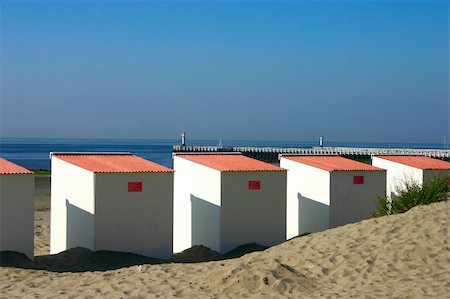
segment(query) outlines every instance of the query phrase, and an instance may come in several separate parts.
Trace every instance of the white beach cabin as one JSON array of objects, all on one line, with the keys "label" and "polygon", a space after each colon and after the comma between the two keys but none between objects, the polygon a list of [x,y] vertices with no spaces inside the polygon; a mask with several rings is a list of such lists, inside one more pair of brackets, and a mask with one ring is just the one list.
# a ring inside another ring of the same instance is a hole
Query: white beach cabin
[{"label": "white beach cabin", "polygon": [[134,253],[146,256],[166,259],[172,257],[173,199],[173,170],[128,153],[51,153],[52,166],[51,191],[51,231],[50,250],[52,255],[74,247],[84,247],[94,251],[105,250]]},{"label": "white beach cabin", "polygon": [[423,156],[380,156],[382,155],[372,157],[372,165],[382,168],[387,169],[387,182],[386,195],[390,197],[395,194],[401,189],[405,188],[406,184],[415,183],[422,185],[423,183],[431,180],[437,176],[450,177],[450,163],[448,162]]},{"label": "white beach cabin", "polygon": [[0,251],[12,251],[22,253],[32,260],[34,259],[34,173],[23,167],[15,164],[0,157]]},{"label": "white beach cabin", "polygon": [[280,166],[288,170],[287,183],[287,238],[291,238],[301,234],[317,232],[369,218],[376,209],[377,203],[377,197],[385,194],[386,171],[364,163],[338,156],[300,156],[280,155]]},{"label": "white beach cabin", "polygon": [[203,245],[224,254],[242,244],[255,243],[267,246],[271,246],[285,241],[286,227],[286,170],[279,167],[244,156],[238,153],[228,153],[224,154],[174,154],[174,252],[180,252],[195,245]]}]

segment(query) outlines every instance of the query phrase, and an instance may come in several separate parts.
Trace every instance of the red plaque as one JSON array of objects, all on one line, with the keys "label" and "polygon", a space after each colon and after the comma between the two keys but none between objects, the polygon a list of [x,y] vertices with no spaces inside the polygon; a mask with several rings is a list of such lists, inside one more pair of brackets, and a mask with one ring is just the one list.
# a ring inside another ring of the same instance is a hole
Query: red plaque
[{"label": "red plaque", "polygon": [[128,182],[128,192],[142,192],[142,182]]},{"label": "red plaque", "polygon": [[364,176],[354,176],[353,178],[354,184],[364,184]]},{"label": "red plaque", "polygon": [[259,190],[261,189],[261,185],[260,181],[249,181],[248,184],[248,189],[251,190]]}]

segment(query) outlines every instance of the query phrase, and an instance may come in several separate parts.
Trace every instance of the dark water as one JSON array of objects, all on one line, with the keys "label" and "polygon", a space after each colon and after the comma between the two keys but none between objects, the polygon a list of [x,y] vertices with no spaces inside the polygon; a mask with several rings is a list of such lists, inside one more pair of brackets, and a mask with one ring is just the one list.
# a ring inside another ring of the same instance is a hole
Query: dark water
[{"label": "dark water", "polygon": [[[50,161],[49,156],[50,152],[128,152],[163,165],[168,167],[172,167],[172,146],[180,143],[179,139],[157,140],[140,140],[118,139],[57,139],[13,138],[4,138],[0,140],[0,156],[15,163],[23,166],[29,169],[50,169]],[[309,147],[318,146],[318,142],[286,141],[250,141],[224,140],[221,144],[231,146],[282,147]],[[413,148],[434,148],[432,149],[444,148],[444,144],[398,144],[376,143],[334,142],[326,142],[326,146],[372,147]],[[219,145],[219,140],[189,140],[188,145]]]}]

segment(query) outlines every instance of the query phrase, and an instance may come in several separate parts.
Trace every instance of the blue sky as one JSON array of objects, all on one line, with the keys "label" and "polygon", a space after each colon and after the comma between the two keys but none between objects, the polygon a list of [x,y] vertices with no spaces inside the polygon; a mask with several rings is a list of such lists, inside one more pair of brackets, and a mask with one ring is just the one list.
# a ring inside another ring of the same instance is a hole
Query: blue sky
[{"label": "blue sky", "polygon": [[4,1],[1,5],[1,68],[0,134],[4,137],[168,138],[176,138],[185,130],[190,138],[273,140],[316,140],[321,134],[331,141],[410,142],[442,142],[445,135],[449,142],[449,1],[337,1],[193,2],[59,1]]}]

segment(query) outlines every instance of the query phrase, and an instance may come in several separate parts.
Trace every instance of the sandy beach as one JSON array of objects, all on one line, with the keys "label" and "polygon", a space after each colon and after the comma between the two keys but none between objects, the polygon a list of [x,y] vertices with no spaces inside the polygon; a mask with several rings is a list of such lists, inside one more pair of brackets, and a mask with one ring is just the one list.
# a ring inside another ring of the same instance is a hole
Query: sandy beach
[{"label": "sandy beach", "polygon": [[[50,184],[49,177],[36,177],[35,230],[35,261],[31,262],[18,255],[3,256],[1,261],[12,265],[0,267],[0,298],[95,298],[99,297],[116,298],[149,298],[164,297],[215,298],[382,298],[446,298],[450,292],[450,250],[449,243],[450,201],[427,206],[417,207],[404,214],[372,219],[318,233],[292,239],[272,248],[247,254],[239,258],[226,258],[206,248],[197,247],[177,256],[170,262],[156,260],[130,254],[107,252],[92,252],[86,249],[76,248],[53,256],[49,256],[49,240],[50,208],[49,204]],[[241,250],[261,249],[253,245]],[[207,262],[193,262],[199,260],[215,260]]]}]

